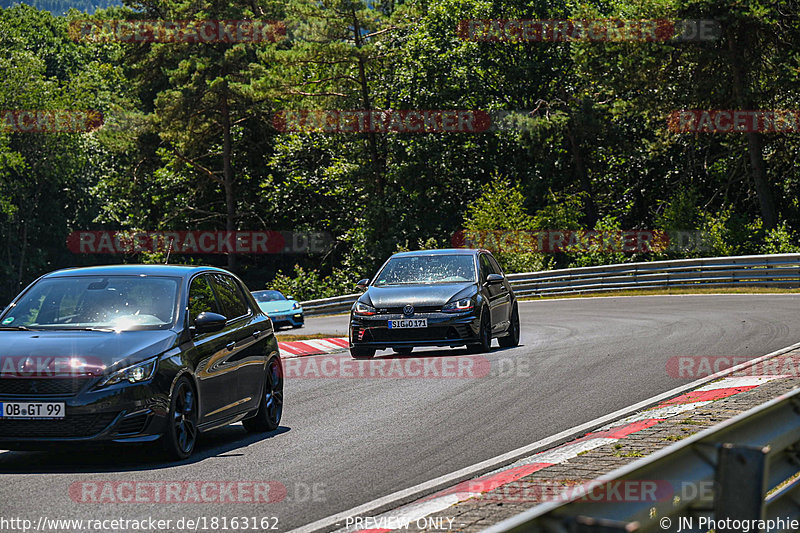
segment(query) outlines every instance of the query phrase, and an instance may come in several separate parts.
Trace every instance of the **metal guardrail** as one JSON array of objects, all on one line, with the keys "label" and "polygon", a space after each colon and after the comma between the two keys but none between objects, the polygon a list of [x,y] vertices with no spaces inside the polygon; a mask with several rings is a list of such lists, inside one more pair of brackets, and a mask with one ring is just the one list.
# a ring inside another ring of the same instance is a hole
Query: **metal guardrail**
[{"label": "metal guardrail", "polygon": [[[717,521],[716,531],[798,531],[798,525],[791,520],[800,520],[800,480],[796,477],[800,469],[800,388],[599,478],[590,484],[593,492],[573,493],[559,501],[542,504],[488,528],[482,533],[582,533],[621,532],[708,531],[715,528],[709,520]],[[592,494],[608,495],[620,493],[620,487],[639,487],[654,480],[675,490],[656,498],[633,497],[616,499],[605,497],[592,499]],[[764,526],[752,525],[758,520],[764,520]],[[719,527],[720,521],[727,519],[726,527]]]},{"label": "metal guardrail", "polygon": [[741,285],[781,287],[800,287],[800,254],[777,254],[771,255],[737,256],[619,264],[517,274],[510,274],[508,277],[516,293],[521,296],[597,292],[619,290],[695,286],[726,287]]},{"label": "metal guardrail", "polygon": [[360,293],[355,294],[351,294],[335,297],[301,302],[305,315],[315,315],[340,313],[349,311],[353,304],[360,295]]},{"label": "metal guardrail", "polygon": [[[772,255],[737,256],[618,264],[525,273],[509,274],[508,278],[516,294],[522,296],[577,294],[621,290],[684,287],[731,287],[739,285],[773,287],[800,287],[800,254],[776,254]],[[339,297],[301,302],[307,315],[347,312],[360,294],[349,294]]]}]

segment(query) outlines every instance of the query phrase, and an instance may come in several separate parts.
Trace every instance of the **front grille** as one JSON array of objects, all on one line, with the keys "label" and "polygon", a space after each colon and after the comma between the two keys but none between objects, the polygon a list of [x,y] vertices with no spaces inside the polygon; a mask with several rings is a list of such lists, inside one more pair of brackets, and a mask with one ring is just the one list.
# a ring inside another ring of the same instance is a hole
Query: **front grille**
[{"label": "front grille", "polygon": [[148,420],[148,413],[142,413],[140,414],[124,418],[119,425],[117,430],[117,434],[134,434],[142,432]]},{"label": "front grille", "polygon": [[99,433],[108,426],[115,417],[115,413],[100,413],[102,414],[70,415],[63,419],[51,420],[0,420],[0,435],[4,438],[9,437],[24,438],[47,437],[88,437]]},{"label": "front grille", "polygon": [[448,327],[429,327],[427,328],[405,328],[401,329],[373,328],[369,330],[373,340],[377,342],[390,341],[414,341],[437,340],[447,338]]},{"label": "front grille", "polygon": [[28,378],[8,378],[0,377],[0,395],[33,396],[73,396],[77,394],[81,391],[91,378],[78,378],[74,377],[66,378],[46,378],[42,379]]}]

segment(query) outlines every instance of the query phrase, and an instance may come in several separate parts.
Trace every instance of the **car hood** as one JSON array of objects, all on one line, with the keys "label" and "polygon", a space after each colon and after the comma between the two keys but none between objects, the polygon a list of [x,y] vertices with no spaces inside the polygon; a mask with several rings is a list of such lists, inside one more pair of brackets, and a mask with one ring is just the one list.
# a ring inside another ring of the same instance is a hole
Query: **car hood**
[{"label": "car hood", "polygon": [[361,300],[375,307],[395,307],[410,304],[417,306],[434,306],[443,305],[462,292],[475,287],[475,283],[443,283],[439,284],[428,284],[378,287],[370,286],[366,293],[362,295]]},{"label": "car hood", "polygon": [[265,302],[259,303],[259,306],[263,312],[268,313],[272,313],[290,311],[296,302],[295,300],[284,300],[282,301],[277,301]]},{"label": "car hood", "polygon": [[46,372],[45,368],[63,368],[63,361],[72,358],[79,360],[86,371],[81,373],[96,375],[109,369],[127,366],[160,354],[176,345],[177,334],[170,330],[139,330],[118,332],[92,331],[0,331],[0,344],[4,346],[0,359],[0,375],[6,375],[13,364],[17,368],[23,361],[28,361],[32,368],[41,370]]}]

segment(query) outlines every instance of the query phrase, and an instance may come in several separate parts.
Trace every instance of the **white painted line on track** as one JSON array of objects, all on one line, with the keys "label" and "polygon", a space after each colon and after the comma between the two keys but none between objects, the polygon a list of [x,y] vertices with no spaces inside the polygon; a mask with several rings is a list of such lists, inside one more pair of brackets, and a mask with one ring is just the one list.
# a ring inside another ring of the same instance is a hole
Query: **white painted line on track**
[{"label": "white painted line on track", "polygon": [[[800,347],[800,342],[753,359],[725,370],[657,395],[594,420],[563,431],[552,436],[459,470],[373,500],[292,530],[288,533],[308,533],[334,530],[341,527],[346,518],[358,516],[373,516],[416,500],[431,493],[521,460],[528,460],[528,456],[538,452],[545,452],[553,447],[603,427],[608,427],[613,423],[623,418],[634,416],[640,411],[658,404],[666,400],[711,383],[750,366]],[[614,441],[618,439],[607,439],[596,438],[585,441],[589,443],[595,441]],[[431,501],[444,505],[445,501],[442,497]],[[645,418],[653,418],[654,411],[650,411]],[[693,402],[695,407],[704,402]],[[543,462],[539,457],[536,462]]]},{"label": "white painted line on track", "polygon": [[329,352],[335,350],[339,351],[344,349],[344,348],[329,341],[325,339],[312,339],[303,341],[306,344],[324,351],[325,352]]},{"label": "white painted line on track", "polygon": [[522,459],[512,464],[512,467],[536,463],[546,463],[559,464],[576,457],[580,454],[607,444],[612,444],[621,439],[615,438],[609,438],[597,437],[582,441],[557,447],[557,448],[539,453],[527,458]]},{"label": "white painted line on track", "polygon": [[597,431],[603,431],[626,425],[635,422],[650,419],[664,419],[672,417],[684,412],[690,411],[710,403],[712,401],[703,401],[681,404],[679,404],[651,409],[629,416],[597,429]]},{"label": "white painted line on track", "polygon": [[773,380],[791,376],[782,376],[773,375],[769,376],[740,376],[728,377],[721,380],[710,383],[696,390],[698,391],[708,391],[726,388],[747,387],[758,386]]},{"label": "white painted line on track", "polygon": [[303,357],[313,355],[321,355],[346,351],[347,349],[346,345],[347,337],[333,337],[324,339],[311,339],[299,341],[278,341],[280,351],[285,358],[289,358],[298,356]]}]

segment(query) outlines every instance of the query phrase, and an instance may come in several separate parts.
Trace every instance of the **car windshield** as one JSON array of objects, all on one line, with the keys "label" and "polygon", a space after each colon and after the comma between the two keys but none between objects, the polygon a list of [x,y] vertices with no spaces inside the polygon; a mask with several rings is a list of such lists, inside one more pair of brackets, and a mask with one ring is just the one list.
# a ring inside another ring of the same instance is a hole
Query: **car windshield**
[{"label": "car windshield", "polygon": [[391,258],[377,276],[374,285],[379,286],[410,284],[447,283],[460,282],[475,282],[475,270],[473,256],[461,254],[451,255],[403,256]]},{"label": "car windshield", "polygon": [[282,301],[287,299],[281,292],[274,290],[267,290],[263,291],[259,291],[252,293],[257,302],[261,302]]},{"label": "car windshield", "polygon": [[78,276],[47,278],[40,281],[27,291],[13,307],[6,310],[0,321],[2,327],[22,327],[32,329],[109,329],[117,331],[139,329],[164,329],[174,322],[177,306],[179,279],[169,277],[127,276]]}]

